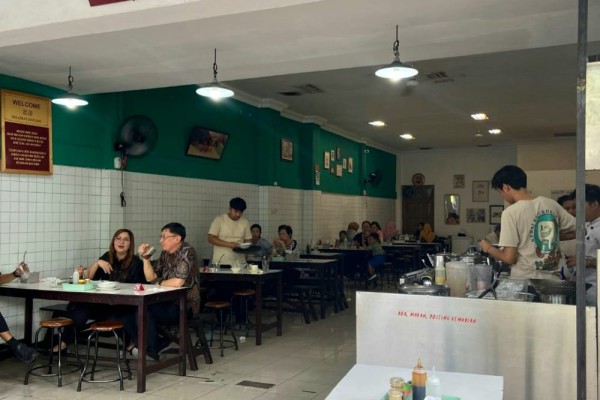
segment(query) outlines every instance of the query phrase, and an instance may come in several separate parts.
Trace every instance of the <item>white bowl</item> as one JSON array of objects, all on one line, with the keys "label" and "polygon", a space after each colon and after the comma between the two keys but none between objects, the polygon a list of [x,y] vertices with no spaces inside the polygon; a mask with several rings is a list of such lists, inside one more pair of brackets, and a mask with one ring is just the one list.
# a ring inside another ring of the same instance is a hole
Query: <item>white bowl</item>
[{"label": "white bowl", "polygon": [[241,268],[239,267],[231,267],[231,271],[234,273],[239,273],[241,270]]},{"label": "white bowl", "polygon": [[118,284],[118,282],[108,281],[98,281],[97,283],[96,281],[96,285],[101,288],[113,288],[117,286]]},{"label": "white bowl", "polygon": [[241,243],[240,245],[239,243],[239,248],[244,249],[248,249],[251,245],[251,243]]}]

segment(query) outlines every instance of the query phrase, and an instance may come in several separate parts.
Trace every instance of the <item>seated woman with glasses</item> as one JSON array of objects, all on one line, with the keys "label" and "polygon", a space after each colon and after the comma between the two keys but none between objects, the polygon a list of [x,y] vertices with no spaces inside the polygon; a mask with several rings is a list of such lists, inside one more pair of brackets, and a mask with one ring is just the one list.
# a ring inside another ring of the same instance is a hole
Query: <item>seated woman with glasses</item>
[{"label": "seated woman with glasses", "polygon": [[[154,271],[146,271],[140,258],[134,256],[134,235],[129,229],[119,229],[114,234],[108,250],[97,260],[88,267],[88,279],[93,280],[106,280],[124,283],[148,283],[154,275]],[[132,312],[131,306],[108,306],[104,304],[71,302],[67,307],[68,315],[74,322],[76,332],[85,329],[88,319],[102,320],[113,319],[120,320],[123,316]],[[62,337],[63,341],[60,345],[61,352],[74,340],[72,330],[65,330]],[[52,350],[56,353],[59,349],[58,345]]]},{"label": "seated woman with glasses", "polygon": [[298,245],[296,240],[292,238],[293,231],[290,225],[280,225],[278,228],[278,234],[279,238],[273,241],[273,247],[280,252],[283,250],[285,252],[287,251],[292,252],[296,250]]}]

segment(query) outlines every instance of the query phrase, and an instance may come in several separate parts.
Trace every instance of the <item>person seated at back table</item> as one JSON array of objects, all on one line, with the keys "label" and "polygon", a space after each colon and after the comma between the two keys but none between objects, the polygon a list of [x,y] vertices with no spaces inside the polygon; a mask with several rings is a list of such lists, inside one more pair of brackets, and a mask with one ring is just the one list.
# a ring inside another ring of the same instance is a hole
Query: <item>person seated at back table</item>
[{"label": "person seated at back table", "polygon": [[261,237],[262,231],[262,227],[258,224],[253,224],[250,229],[252,237],[251,242],[252,245],[260,246],[260,250],[253,254],[253,258],[261,258],[264,256],[269,257],[272,252],[272,247],[270,243],[265,239]]},{"label": "person seated at back table", "polygon": [[490,234],[486,235],[485,239],[492,244],[497,244],[499,241],[501,226],[501,224],[496,224],[494,228],[494,231],[489,233]]},{"label": "person seated at back table", "polygon": [[[36,357],[37,353],[36,351],[25,344],[16,340],[10,331],[6,322],[1,312],[0,313],[0,336],[6,343],[16,358],[24,362],[29,363]],[[0,285],[10,282],[16,278],[21,276],[24,270],[28,271],[27,264],[22,263],[10,274],[0,274]]]},{"label": "person seated at back table", "polygon": [[384,241],[390,242],[395,239],[399,238],[400,234],[398,230],[397,231],[396,223],[393,221],[388,221],[384,232]]},{"label": "person seated at back table", "polygon": [[[150,266],[145,267],[142,261],[134,255],[135,242],[133,233],[129,230],[121,228],[114,233],[108,249],[102,256],[88,267],[88,279],[96,281],[114,281],[124,283],[137,283],[146,284],[154,277],[154,272]],[[113,306],[105,304],[96,303],[72,302],[67,305],[67,317],[73,320],[76,332],[82,332],[86,327],[87,321],[91,319],[98,321],[109,320],[121,320],[127,315],[136,311],[133,307],[122,305]],[[63,332],[60,350],[65,350],[74,340],[73,330],[68,329]],[[129,343],[128,350],[133,349],[133,343]],[[54,353],[58,351],[58,344],[53,349]]]},{"label": "person seated at back table", "polygon": [[422,231],[424,226],[424,222],[419,222],[418,224],[414,235],[414,239],[416,240],[420,240],[421,231]]},{"label": "person seated at back table", "polygon": [[384,237],[381,227],[377,221],[372,221],[370,225],[371,233],[377,233],[380,243],[384,241]]},{"label": "person seated at back table", "polygon": [[353,222],[349,223],[346,231],[348,236],[349,240],[353,240],[357,233],[358,233],[359,225],[357,222]]},{"label": "person seated at back table", "polygon": [[362,222],[361,227],[362,231],[356,235],[355,236],[353,240],[353,243],[358,247],[367,247],[368,245],[367,239],[371,232],[371,225],[370,221],[364,221]]},{"label": "person seated at back table", "polygon": [[371,252],[371,256],[368,262],[368,267],[369,281],[376,279],[377,277],[376,269],[385,262],[385,253],[383,249],[380,241],[379,236],[376,232],[372,232],[368,238],[369,248]]},{"label": "person seated at back table", "polygon": [[285,251],[292,252],[296,250],[298,245],[296,240],[292,238],[293,231],[290,225],[280,225],[278,228],[278,232],[279,238],[273,241],[273,247],[280,252]]},{"label": "person seated at back table", "polygon": [[343,247],[347,247],[349,243],[349,240],[347,232],[343,230],[341,230],[338,234],[338,238],[335,243],[335,247],[338,248]]},{"label": "person seated at back table", "polygon": [[[153,267],[154,274],[149,280],[159,286],[174,287],[187,287],[187,311],[191,316],[195,316],[199,313],[200,305],[200,295],[198,278],[199,272],[197,255],[195,249],[185,241],[186,235],[186,229],[181,223],[173,222],[164,226],[161,230],[160,240],[162,251],[159,257],[155,262],[151,263],[149,258],[143,257],[144,269]],[[159,325],[174,325],[179,323],[179,301],[153,303],[148,307],[147,320],[147,354],[151,359],[158,360],[160,352],[168,348],[169,342],[167,338],[161,338],[156,331]],[[134,341],[138,338],[137,314],[129,314],[125,321],[125,330]],[[145,254],[151,246],[147,242],[138,247],[138,254]]]},{"label": "person seated at back table", "polygon": [[431,243],[435,240],[435,234],[432,229],[430,224],[426,223],[425,223],[420,233],[420,237],[419,240],[420,242]]}]

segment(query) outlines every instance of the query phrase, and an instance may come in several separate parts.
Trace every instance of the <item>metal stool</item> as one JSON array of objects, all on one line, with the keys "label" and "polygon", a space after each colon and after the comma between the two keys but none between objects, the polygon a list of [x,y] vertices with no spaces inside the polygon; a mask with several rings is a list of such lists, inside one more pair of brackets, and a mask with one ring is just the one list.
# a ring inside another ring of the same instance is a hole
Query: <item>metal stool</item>
[{"label": "metal stool", "polygon": [[[123,374],[121,368],[121,352],[122,352],[128,375],[127,378],[131,380],[131,370],[128,362],[126,358],[127,353],[126,348],[125,334],[122,329],[124,326],[122,322],[118,321],[104,321],[92,324],[90,328],[91,332],[87,339],[87,350],[85,366],[81,372],[78,384],[77,391],[81,391],[82,382],[97,383],[120,382],[120,390],[124,391],[123,378]],[[97,372],[96,368],[98,357],[98,344],[99,342],[98,333],[112,333],[115,339],[117,371],[118,371],[118,377],[107,380],[95,380],[93,375]],[[94,356],[92,368],[88,371],[90,354],[90,346],[93,339],[94,341]],[[122,349],[120,346],[119,337],[116,331],[120,329],[122,330]],[[90,379],[86,378],[86,375],[90,375]]]},{"label": "metal stool", "polygon": [[[43,368],[49,368],[46,374],[32,374],[44,377],[57,376],[58,387],[62,387],[62,351],[60,348],[62,341],[62,335],[65,327],[69,327],[74,330],[73,320],[63,317],[39,321],[40,328],[36,331],[34,347],[39,353],[38,343],[39,345],[39,334],[44,329],[49,330],[51,335],[50,342],[50,346],[48,352],[48,363],[35,366],[38,355],[33,359],[29,365],[25,376],[24,385],[28,385],[29,376],[36,370]],[[74,372],[81,369],[81,362],[79,358],[77,344],[77,336],[75,331],[74,338],[74,346],[78,367],[66,373]],[[51,351],[55,345],[54,337],[56,333],[58,337],[58,344],[59,350],[56,354]],[[57,358],[56,365],[54,362],[55,354]],[[54,366],[56,366],[56,372],[52,372]]]},{"label": "metal stool", "polygon": [[245,332],[247,338],[249,335],[249,330],[252,325],[248,318],[248,302],[251,297],[256,295],[256,291],[252,289],[241,289],[233,291],[233,298],[238,297],[240,304],[240,309],[243,313],[243,319],[246,331]]},{"label": "metal stool", "polygon": [[[215,312],[215,317],[218,311],[220,332],[219,338],[220,346],[219,344],[220,354],[222,358],[224,355],[224,342],[232,342],[233,346],[234,346],[236,351],[238,350],[238,345],[234,330],[231,330],[231,334],[233,339],[232,341],[223,339],[224,331],[227,327],[227,323],[224,319],[223,311],[228,309],[231,317],[231,302],[227,301],[210,301],[205,304],[205,308],[213,309]],[[211,328],[210,348],[213,346],[214,324]]]}]

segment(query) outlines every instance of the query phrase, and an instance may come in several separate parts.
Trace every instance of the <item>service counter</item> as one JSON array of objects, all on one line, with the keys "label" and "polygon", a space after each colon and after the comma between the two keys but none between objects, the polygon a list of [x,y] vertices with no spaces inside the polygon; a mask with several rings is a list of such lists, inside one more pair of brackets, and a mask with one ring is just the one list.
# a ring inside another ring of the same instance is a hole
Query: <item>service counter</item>
[{"label": "service counter", "polygon": [[[547,399],[576,399],[576,307],[567,305],[431,296],[421,296],[387,293],[357,292],[357,364],[412,368],[420,357],[425,368],[460,373],[500,376],[504,378],[504,399],[516,400]],[[589,306],[586,310],[587,362],[587,399],[596,399],[597,388],[596,323],[596,309]]]}]

